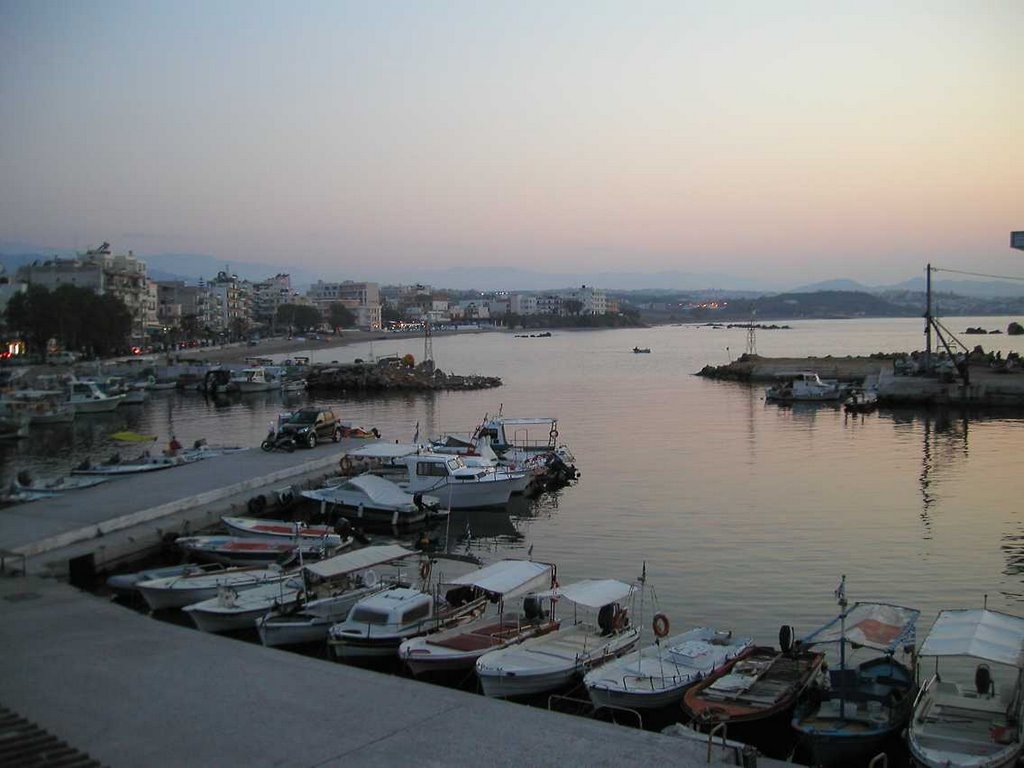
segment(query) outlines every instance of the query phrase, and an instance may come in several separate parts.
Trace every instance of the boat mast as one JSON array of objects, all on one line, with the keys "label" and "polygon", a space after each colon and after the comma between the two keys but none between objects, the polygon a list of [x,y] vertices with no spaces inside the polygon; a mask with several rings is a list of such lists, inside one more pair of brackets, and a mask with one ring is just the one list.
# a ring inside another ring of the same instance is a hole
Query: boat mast
[{"label": "boat mast", "polygon": [[932,336],[931,336],[933,317],[932,316],[932,303],[931,280],[932,267],[930,263],[926,267],[926,308],[925,319],[926,323],[925,332],[926,338],[925,369],[928,373],[932,370],[932,362],[931,358],[932,348]]},{"label": "boat mast", "polygon": [[841,611],[840,616],[841,633],[840,638],[840,714],[841,718],[845,716],[845,695],[846,691],[845,676],[844,672],[846,668],[845,647],[845,629],[847,613],[847,602],[845,586],[845,574],[842,574],[840,585],[837,588],[835,594]]}]

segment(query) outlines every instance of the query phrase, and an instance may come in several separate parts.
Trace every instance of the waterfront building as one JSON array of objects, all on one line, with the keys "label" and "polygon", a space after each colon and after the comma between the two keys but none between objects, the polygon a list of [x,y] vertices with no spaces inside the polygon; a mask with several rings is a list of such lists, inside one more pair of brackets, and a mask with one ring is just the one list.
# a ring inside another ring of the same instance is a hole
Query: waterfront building
[{"label": "waterfront building", "polygon": [[286,273],[279,273],[274,276],[253,284],[253,295],[252,310],[254,322],[269,326],[274,327],[278,310],[281,305],[297,303],[296,298],[298,294],[292,289],[290,275]]},{"label": "waterfront building", "polygon": [[378,283],[349,281],[337,282],[327,282],[319,280],[307,291],[307,297],[319,308],[325,319],[329,316],[329,306],[334,303],[339,303],[351,310],[356,318],[356,325],[367,330],[380,330],[382,326],[380,292]]}]

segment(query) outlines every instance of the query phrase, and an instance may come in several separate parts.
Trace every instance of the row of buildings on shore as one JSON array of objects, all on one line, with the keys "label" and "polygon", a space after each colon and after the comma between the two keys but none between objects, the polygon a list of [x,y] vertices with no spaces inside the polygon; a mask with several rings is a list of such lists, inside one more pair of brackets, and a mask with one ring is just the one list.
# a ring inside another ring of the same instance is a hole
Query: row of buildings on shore
[{"label": "row of buildings on shore", "polygon": [[145,261],[132,253],[114,253],[108,242],[71,258],[55,257],[20,266],[14,275],[5,275],[0,266],[0,313],[14,294],[36,284],[51,290],[68,284],[116,296],[125,304],[133,319],[132,338],[139,341],[164,336],[173,330],[219,335],[244,336],[262,330],[275,333],[288,330],[287,311],[282,318],[281,306],[310,306],[319,310],[327,326],[332,304],[341,304],[353,314],[357,327],[373,331],[385,328],[384,307],[392,309],[388,314],[399,322],[443,324],[466,322],[497,322],[509,315],[601,315],[618,310],[603,290],[590,287],[543,293],[493,293],[455,299],[447,293],[424,285],[382,286],[372,282],[330,282],[319,280],[301,292],[284,272],[259,281],[243,279],[225,269],[214,277],[191,284],[181,280],[155,280],[148,276]]}]

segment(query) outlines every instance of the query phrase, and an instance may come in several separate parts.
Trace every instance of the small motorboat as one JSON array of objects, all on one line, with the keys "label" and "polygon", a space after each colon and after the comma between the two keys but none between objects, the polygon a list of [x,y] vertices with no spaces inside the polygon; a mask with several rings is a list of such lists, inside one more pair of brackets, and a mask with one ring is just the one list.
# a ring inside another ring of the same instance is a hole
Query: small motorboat
[{"label": "small motorboat", "polygon": [[339,481],[321,488],[302,491],[301,495],[305,498],[320,502],[322,513],[327,514],[335,512],[351,520],[387,523],[394,525],[412,524],[422,522],[432,510],[437,510],[441,505],[441,500],[436,496],[425,494],[410,494],[388,479],[368,472],[354,477],[343,478]]},{"label": "small motorboat", "polygon": [[634,347],[632,351],[636,354],[649,353],[651,352],[651,349],[649,348]]},{"label": "small motorboat", "polygon": [[290,575],[276,565],[268,567],[243,567],[225,568],[211,572],[185,573],[144,581],[137,582],[136,588],[153,611],[181,607],[213,597],[221,587],[231,587],[239,591],[282,580]]},{"label": "small motorboat", "polygon": [[[451,580],[451,585],[470,587],[485,593],[494,602],[495,610],[473,621],[445,630],[405,641],[399,647],[398,654],[415,676],[437,673],[472,672],[477,659],[484,654],[557,629],[560,623],[551,619],[543,609],[543,601],[529,593],[550,589],[554,576],[554,565],[526,560],[502,560],[467,575]],[[522,598],[522,611],[506,610],[507,603],[517,597]]]},{"label": "small motorboat", "polygon": [[91,487],[107,482],[108,477],[64,476],[47,480],[36,480],[25,470],[19,472],[12,486],[12,490],[20,492],[44,492],[48,494],[58,494]]},{"label": "small motorboat", "polygon": [[586,580],[540,593],[539,597],[563,598],[579,608],[597,611],[597,621],[579,619],[573,623],[562,623],[558,629],[515,645],[486,653],[477,660],[475,667],[484,694],[493,697],[518,697],[535,695],[557,690],[580,678],[590,670],[629,652],[639,640],[639,630],[630,625],[626,611],[618,603],[632,593],[632,586],[616,580]]},{"label": "small motorboat", "polygon": [[[330,627],[346,619],[353,605],[364,598],[395,585],[409,586],[409,580],[403,573],[401,563],[417,553],[397,545],[381,545],[367,547],[335,556],[304,566],[302,570],[304,588],[292,603],[283,603],[274,607],[255,622],[262,643],[269,647],[323,643],[327,638]],[[382,575],[373,568],[396,565],[395,573]]]},{"label": "small motorboat", "polygon": [[1020,657],[1024,643],[1024,618],[985,609],[942,610],[918,651],[918,674],[928,667],[933,670],[917,696],[907,732],[907,740],[913,764],[925,768],[1007,768],[1018,765],[1024,748],[1021,728],[1024,721],[1024,660]]},{"label": "small motorboat", "polygon": [[216,596],[182,607],[200,631],[215,633],[255,630],[257,620],[276,607],[292,603],[303,588],[302,576],[295,575],[284,580],[239,591],[230,586],[221,587]]},{"label": "small motorboat", "polygon": [[139,595],[138,584],[142,582],[172,577],[204,573],[206,574],[219,572],[224,570],[223,566],[219,564],[184,563],[175,565],[146,569],[129,573],[111,575],[106,582],[107,587],[111,590],[114,596],[129,597]]},{"label": "small motorboat", "polygon": [[[809,754],[813,765],[825,767],[866,764],[905,729],[911,714],[916,687],[912,670],[895,657],[899,651],[913,649],[918,610],[892,604],[857,602],[847,610],[844,578],[836,592],[840,608],[840,615],[799,642],[805,648],[836,645],[839,662],[829,667],[829,686],[815,686],[795,710],[792,725],[804,750]],[[866,648],[874,654],[859,664],[851,664],[851,653]]]},{"label": "small motorboat", "polygon": [[105,462],[98,464],[93,464],[88,458],[71,471],[71,475],[123,475],[164,470],[184,465],[200,459],[201,455],[187,455],[183,454],[174,456],[145,454],[141,456],[129,459],[124,459],[118,454],[114,454]]},{"label": "small motorboat", "polygon": [[302,540],[311,539],[319,540],[329,537],[328,541],[334,544],[340,544],[340,538],[333,527],[326,525],[313,525],[302,522],[294,522],[282,520],[222,516],[221,521],[228,528],[231,535],[246,538],[269,539],[277,540],[294,541],[297,537]]},{"label": "small motorboat", "polygon": [[664,614],[656,614],[652,623],[656,638],[655,643],[588,672],[583,681],[594,707],[612,706],[643,710],[680,705],[686,690],[693,684],[719,671],[724,665],[748,652],[754,644],[751,637],[733,637],[732,632],[708,627],[698,627],[671,637],[661,637],[659,633],[668,631],[669,623]]},{"label": "small motorboat", "polygon": [[837,382],[822,380],[817,373],[805,371],[789,374],[784,382],[767,387],[765,391],[765,401],[770,402],[779,402],[783,403],[798,402],[818,402],[837,401],[842,397],[845,391]]},{"label": "small motorboat", "polygon": [[351,545],[352,537],[344,538],[336,534],[314,539],[283,540],[229,536],[196,536],[179,538],[174,542],[189,555],[207,562],[216,562],[232,565],[268,564],[278,562],[288,562],[298,557],[317,559]]},{"label": "small motorboat", "polygon": [[870,413],[877,409],[878,405],[878,396],[876,391],[872,390],[858,390],[851,391],[848,397],[844,401],[843,405],[845,413]]}]

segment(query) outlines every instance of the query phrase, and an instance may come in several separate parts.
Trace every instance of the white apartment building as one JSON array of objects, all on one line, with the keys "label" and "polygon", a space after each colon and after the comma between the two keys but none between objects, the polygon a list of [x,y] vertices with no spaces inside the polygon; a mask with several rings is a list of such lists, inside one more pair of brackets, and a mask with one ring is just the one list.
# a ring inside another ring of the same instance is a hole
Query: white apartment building
[{"label": "white apartment building", "polygon": [[382,324],[379,283],[345,281],[341,282],[327,282],[319,280],[307,290],[307,296],[326,318],[328,315],[330,303],[339,303],[351,310],[356,317],[356,325],[367,330],[381,330]]}]

